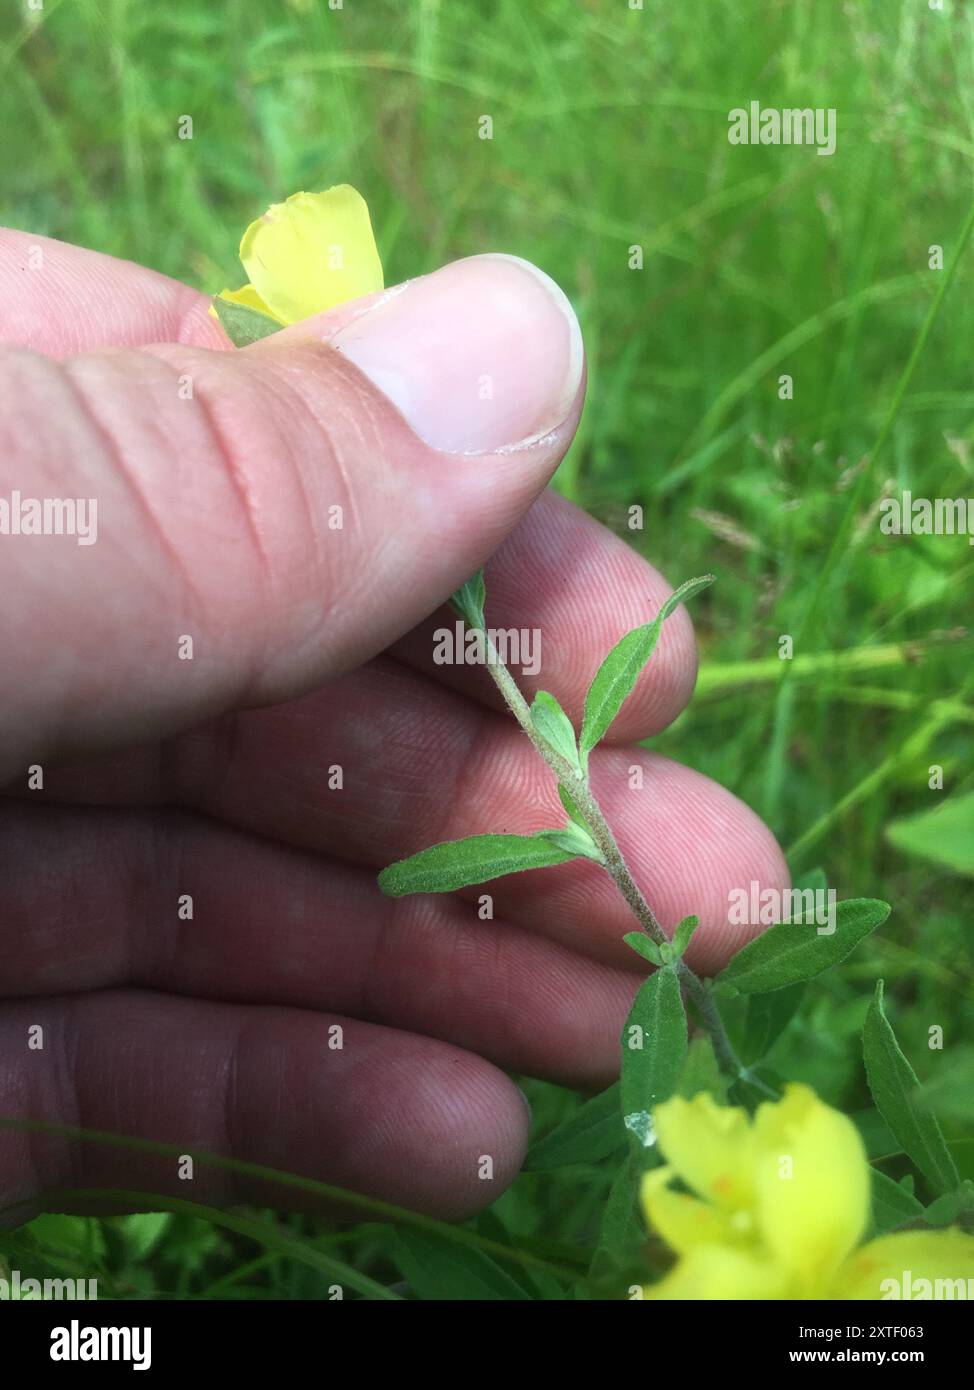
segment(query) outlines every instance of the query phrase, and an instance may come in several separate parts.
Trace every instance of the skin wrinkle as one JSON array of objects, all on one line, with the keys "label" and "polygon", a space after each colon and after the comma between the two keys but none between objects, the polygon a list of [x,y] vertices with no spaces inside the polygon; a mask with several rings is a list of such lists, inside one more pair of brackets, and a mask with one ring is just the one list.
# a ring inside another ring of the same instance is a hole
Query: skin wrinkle
[{"label": "skin wrinkle", "polygon": [[[73,385],[61,369],[33,351],[4,345],[0,349],[0,379],[7,385],[12,375],[16,401],[9,411],[0,412],[0,422],[7,425],[6,438],[0,437],[4,445],[3,456],[17,462],[19,446],[25,437],[25,432],[19,422],[18,411],[27,414],[36,401],[38,408],[34,413],[42,419],[49,419],[49,408],[46,401],[52,383],[58,388],[66,388],[70,400],[75,398]],[[52,702],[48,712],[46,748],[56,749],[65,745],[67,733],[74,723],[74,712],[70,707],[69,692],[66,687],[60,701]],[[96,433],[96,441],[101,441],[101,433],[83,412],[81,417]],[[0,738],[0,760],[5,762],[4,743]],[[45,478],[45,486],[54,486],[53,481]],[[37,758],[39,751],[29,756]],[[31,438],[32,432],[28,431],[26,437]]]},{"label": "skin wrinkle", "polygon": [[[208,1145],[216,1152],[238,1157],[246,1155],[247,1150],[241,1139],[236,1118],[240,1113],[240,1101],[239,1078],[241,1054],[251,1022],[245,1015],[241,1015],[240,1023],[235,1032],[229,1049],[220,1093],[223,1099],[222,1112],[222,1142]],[[231,1200],[236,1188],[245,1186],[241,1177],[213,1167],[212,1172],[217,1175],[222,1190],[221,1201]]]},{"label": "skin wrinkle", "polygon": [[[287,474],[296,482],[301,501],[301,519],[305,535],[310,543],[309,549],[313,557],[315,569],[323,575],[329,572],[320,532],[314,521],[315,509],[309,494],[305,472],[298,459],[289,431],[281,431],[281,439],[286,455]],[[279,387],[284,389],[280,393],[286,411],[288,403],[294,401],[295,397],[286,374],[278,371],[273,379],[268,375],[259,376],[264,389],[277,396]],[[324,431],[324,450],[330,449],[327,431]],[[347,504],[347,499],[343,499],[343,506]]]},{"label": "skin wrinkle", "polygon": [[[357,389],[354,399],[355,410],[344,409],[344,392],[335,393],[334,402],[342,413],[342,428],[336,430],[332,420],[324,418],[319,407],[317,391],[307,392],[304,364],[288,363],[284,369],[276,368],[277,377],[289,386],[294,397],[299,398],[305,411],[316,424],[326,442],[329,457],[340,478],[343,489],[342,507],[352,515],[353,536],[365,534],[358,508],[357,490],[353,485],[341,440],[347,435],[353,447],[349,450],[354,457],[385,458],[385,451],[381,431],[375,429],[370,415],[372,395]],[[309,344],[307,348],[308,370],[312,375],[327,370],[338,378],[347,372],[347,363],[331,349],[325,352]],[[368,419],[372,425],[370,440],[366,440],[362,422]],[[352,380],[352,388],[361,384]]]},{"label": "skin wrinkle", "polygon": [[[79,1031],[77,1024],[77,1002],[71,999],[62,1018],[60,1033],[60,1048],[62,1084],[60,1088],[54,1113],[58,1118],[58,1122],[79,1126],[83,1126],[83,1114],[81,1100],[81,1089],[78,1083]],[[64,1178],[70,1186],[75,1186],[81,1181],[83,1161],[81,1148],[69,1138],[65,1137],[59,1140],[62,1150],[62,1161],[66,1163]],[[54,1181],[62,1181],[61,1174],[57,1174]]]},{"label": "skin wrinkle", "polygon": [[[50,1161],[43,1149],[53,1141],[39,1132],[0,1129],[0,1155],[15,1144],[18,1158],[7,1170],[6,1163],[0,1164],[0,1180],[7,1171],[18,1179],[23,1190],[33,1195],[43,1190]],[[44,1084],[50,1085],[50,1070],[42,1071],[39,1077],[22,1069],[18,1072],[11,1063],[9,1074],[0,1071],[0,1091],[4,1098],[4,1115],[9,1118],[24,1118],[46,1113],[42,1099],[39,1105],[35,1100]],[[14,1227],[37,1211],[38,1203],[31,1200],[27,1212],[10,1213],[8,1219]],[[8,1183],[0,1182],[0,1208],[10,1205],[11,1192]],[[42,1006],[34,1021],[44,1026],[46,1043],[49,1033],[49,1023]],[[5,1229],[7,1222],[0,1213],[0,1230]]]},{"label": "skin wrinkle", "polygon": [[[201,607],[200,595],[182,557],[174,546],[132,469],[128,467],[123,446],[99,415],[88,393],[88,387],[77,380],[73,372],[79,364],[77,359],[70,359],[59,366],[64,379],[70,387],[79,411],[95,430],[102,441],[113,475],[122,479],[141,513],[148,523],[150,532],[158,541],[197,607]],[[86,360],[96,366],[109,366],[107,352],[99,361],[93,355]]]},{"label": "skin wrinkle", "polygon": [[[192,422],[201,424],[207,441],[214,446],[218,468],[212,468],[212,452],[204,448],[200,452],[207,460],[205,466],[212,477],[225,480],[240,504],[257,562],[257,572],[267,578],[269,587],[274,574],[257,525],[252,493],[236,464],[235,453],[229,438],[218,423],[216,410],[205,396],[206,377],[215,369],[220,374],[229,365],[235,368],[236,364],[209,361],[207,355],[196,350],[173,357],[165,346],[143,354],[160,363],[173,383],[168,394],[177,399],[178,380],[183,375],[189,374],[194,382],[192,403],[196,408],[188,417]],[[252,632],[259,627],[263,638],[261,651],[254,647],[248,669],[238,672],[239,699],[244,702],[252,698],[268,660],[265,653],[267,626],[266,616],[261,610],[261,622],[250,624]],[[263,596],[262,585],[251,585],[254,604]],[[263,391],[262,383],[252,383],[254,394]],[[210,631],[219,631],[219,624],[211,624]],[[205,612],[206,606],[200,596],[199,606]],[[169,447],[169,440],[163,437],[163,447]]]},{"label": "skin wrinkle", "polygon": [[[218,420],[218,414],[208,394],[210,367],[215,366],[222,372],[230,364],[236,372],[237,362],[210,364],[202,353],[196,352],[175,359],[165,345],[142,355],[159,363],[173,381],[172,394],[175,399],[178,377],[187,373],[193,377],[195,413],[193,418],[203,426],[209,443],[216,446],[216,456],[221,466],[214,475],[225,479],[240,504],[261,572],[269,582],[274,579],[274,567],[261,537],[255,514],[254,495],[236,462],[236,452]],[[254,700],[253,692],[260,684],[262,677],[273,665],[266,622],[259,625],[265,635],[265,649],[261,652],[254,650],[248,672],[240,671],[239,699],[244,703]],[[256,379],[252,373],[248,395],[252,399],[268,394],[268,384],[264,378]],[[292,451],[289,479],[297,482],[302,495],[307,503],[303,475]],[[308,525],[308,534],[314,537],[316,553],[320,554],[313,526]],[[199,606],[204,607],[202,596],[193,588]],[[289,444],[288,431],[280,431],[280,437]],[[288,645],[288,657],[293,654],[293,645]],[[252,625],[252,633],[258,625]]]},{"label": "skin wrinkle", "polygon": [[252,488],[245,475],[243,464],[239,459],[231,437],[220,422],[218,403],[208,397],[205,382],[196,380],[195,374],[193,400],[210,437],[214,454],[239,503],[241,514],[265,579],[271,582],[272,568],[261,535],[257,519],[258,505]]},{"label": "skin wrinkle", "polygon": [[[24,1023],[12,1023],[15,1030],[27,1021],[39,1023],[44,1029],[44,1056],[54,1060],[55,1065],[15,1071],[14,1076],[20,1078],[25,1092],[23,1107],[12,1110],[6,1081],[3,1087],[5,1097],[4,1114],[10,1117],[55,1118],[57,1123],[76,1125],[80,1123],[80,1103],[76,1079],[77,1048],[76,1031],[71,1028],[75,1001],[69,997],[59,1000],[31,1001],[31,1014],[24,1013]],[[81,1173],[78,1146],[66,1137],[35,1131],[21,1131],[31,1180],[25,1187],[35,1196],[30,1205],[31,1212],[41,1209],[40,1195],[45,1188],[77,1184]],[[58,1001],[63,1005],[60,1014],[50,1006]],[[0,1205],[6,1205],[7,1192],[2,1188],[4,1200]],[[23,1176],[19,1165],[11,1171]]]},{"label": "skin wrinkle", "polygon": [[[324,631],[355,595],[348,588],[348,579],[355,579],[355,570],[336,562],[336,551],[323,543],[323,531],[314,523],[316,508],[309,495],[305,469],[301,466],[291,440],[291,432],[285,429],[278,432],[287,450],[290,469],[289,475],[296,483],[302,500],[304,529],[322,581],[315,596],[315,620],[303,638],[288,634],[281,639],[280,652],[290,664],[307,653],[320,651]],[[254,385],[275,402],[283,418],[303,417],[314,423],[321,433],[322,473],[338,494],[330,504],[341,505],[344,515],[352,514],[355,530],[342,533],[344,545],[363,532],[357,507],[356,494],[341,454],[340,435],[333,423],[323,419],[314,404],[314,394],[304,390],[304,368],[276,365],[273,373],[259,373]],[[312,369],[321,365],[311,360]]]}]

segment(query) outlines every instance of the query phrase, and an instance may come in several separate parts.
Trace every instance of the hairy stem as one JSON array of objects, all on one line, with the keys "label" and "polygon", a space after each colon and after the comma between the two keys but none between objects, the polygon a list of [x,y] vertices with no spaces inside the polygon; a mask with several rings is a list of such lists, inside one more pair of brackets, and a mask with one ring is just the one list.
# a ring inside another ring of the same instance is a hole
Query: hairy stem
[{"label": "hairy stem", "polygon": [[[619,889],[641,927],[658,946],[669,945],[669,940],[631,873],[588,782],[571,764],[541,738],[532,722],[529,707],[512,675],[501,660],[486,630],[484,636],[487,652],[487,669],[521,727],[577,807],[604,859],[604,867]],[[747,1070],[735,1053],[713,998],[703,981],[680,959],[676,968],[685,996],[693,1002],[713,1045],[716,1058],[722,1070],[736,1078],[748,1076]]]}]

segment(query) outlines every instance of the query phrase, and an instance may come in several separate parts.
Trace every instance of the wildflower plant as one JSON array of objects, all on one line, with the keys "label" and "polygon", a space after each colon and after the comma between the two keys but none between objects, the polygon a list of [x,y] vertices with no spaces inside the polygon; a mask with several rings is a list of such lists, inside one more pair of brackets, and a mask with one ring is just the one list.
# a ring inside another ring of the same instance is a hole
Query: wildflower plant
[{"label": "wildflower plant", "polygon": [[[614,1158],[618,1164],[587,1283],[608,1296],[656,1299],[936,1298],[938,1287],[961,1280],[974,1292],[974,1183],[961,1179],[949,1146],[886,1016],[882,980],[877,981],[862,1032],[862,1055],[875,1110],[855,1121],[824,1103],[810,1088],[774,1074],[766,1057],[798,1008],[808,984],[847,958],[890,915],[887,903],[865,898],[839,902],[830,932],[817,931],[814,920],[780,921],[741,949],[713,981],[699,977],[684,959],[699,919],[689,915],[667,935],[627,864],[589,782],[589,756],[608,732],[654,652],[669,614],[713,583],[713,574],[688,579],[665,601],[654,618],[624,635],[593,674],[578,731],[553,693],[539,690],[529,704],[493,643],[485,615],[486,585],[480,572],[453,594],[450,604],[483,645],[486,671],[556,783],[565,821],[532,834],[485,833],[428,847],[382,870],[378,885],[389,897],[451,892],[507,875],[587,858],[608,873],[631,910],[637,927],[624,938],[649,967],[622,1031],[620,1080],[534,1144],[526,1165],[535,1172]],[[249,226],[239,248],[249,283],[215,297],[212,308],[235,346],[245,346],[302,319],[383,288],[383,275],[366,203],[354,189],[344,185],[317,194],[297,193]],[[481,1250],[457,1245],[449,1254],[457,1277],[523,1298],[524,1292]],[[422,1283],[422,1261],[438,1256],[436,1239],[406,1232],[398,1237],[401,1269]],[[862,1133],[879,1133],[913,1168],[896,1182],[871,1163]],[[817,870],[795,887],[824,891],[826,876]]]}]

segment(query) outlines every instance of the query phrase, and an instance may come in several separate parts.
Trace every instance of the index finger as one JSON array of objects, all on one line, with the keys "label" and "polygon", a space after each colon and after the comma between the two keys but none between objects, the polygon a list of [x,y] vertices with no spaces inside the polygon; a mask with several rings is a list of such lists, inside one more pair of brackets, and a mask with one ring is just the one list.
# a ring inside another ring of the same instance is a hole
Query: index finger
[{"label": "index finger", "polygon": [[224,350],[230,346],[217,321],[209,313],[209,297],[186,285],[143,266],[49,238],[9,228],[0,228],[0,343],[22,346],[55,358],[108,346],[139,347],[163,341]]}]

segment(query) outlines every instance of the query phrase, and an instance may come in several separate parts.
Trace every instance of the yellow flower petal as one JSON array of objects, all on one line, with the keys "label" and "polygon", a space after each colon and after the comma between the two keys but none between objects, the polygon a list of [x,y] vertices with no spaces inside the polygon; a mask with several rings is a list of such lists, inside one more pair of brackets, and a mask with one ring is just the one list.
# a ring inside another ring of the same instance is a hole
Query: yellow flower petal
[{"label": "yellow flower petal", "polygon": [[869,1203],[869,1172],[865,1150],[856,1128],[848,1118],[820,1101],[813,1091],[802,1085],[789,1085],[781,1102],[759,1106],[754,1123],[756,1150],[755,1176],[758,1224],[766,1246],[779,1263],[800,1278],[808,1296],[816,1297],[860,1238],[867,1222]]},{"label": "yellow flower petal", "polygon": [[225,289],[219,293],[219,298],[254,309],[282,322],[271,310],[251,284],[247,284],[235,291]]},{"label": "yellow flower petal", "polygon": [[904,1299],[913,1300],[974,1298],[974,1238],[955,1229],[948,1230],[907,1232],[880,1237],[856,1251],[838,1272],[831,1295],[834,1299]]},{"label": "yellow flower petal", "polygon": [[685,1257],[659,1283],[643,1288],[644,1298],[651,1301],[688,1300],[761,1300],[786,1299],[794,1296],[785,1272],[748,1254],[719,1246],[698,1248]]},{"label": "yellow flower petal", "polygon": [[753,1139],[749,1117],[744,1109],[718,1106],[710,1095],[704,1091],[689,1101],[677,1096],[657,1107],[653,1117],[660,1148],[668,1163],[685,1183],[701,1197],[726,1210],[735,1210],[749,1205],[753,1199],[752,1175],[754,1159]]},{"label": "yellow flower petal", "polygon": [[666,1167],[646,1172],[641,1184],[641,1199],[647,1223],[676,1253],[685,1254],[702,1245],[733,1245],[746,1242],[751,1232],[747,1213],[741,1212],[736,1216],[744,1217],[748,1224],[742,1229],[734,1229],[734,1218],[725,1211],[691,1196],[675,1192],[668,1186],[673,1174],[673,1169]]},{"label": "yellow flower petal", "polygon": [[255,290],[277,318],[291,324],[344,302],[382,289],[383,275],[366,202],[351,185],[339,185],[317,194],[300,192],[273,206],[247,229],[240,244],[240,257]]}]

